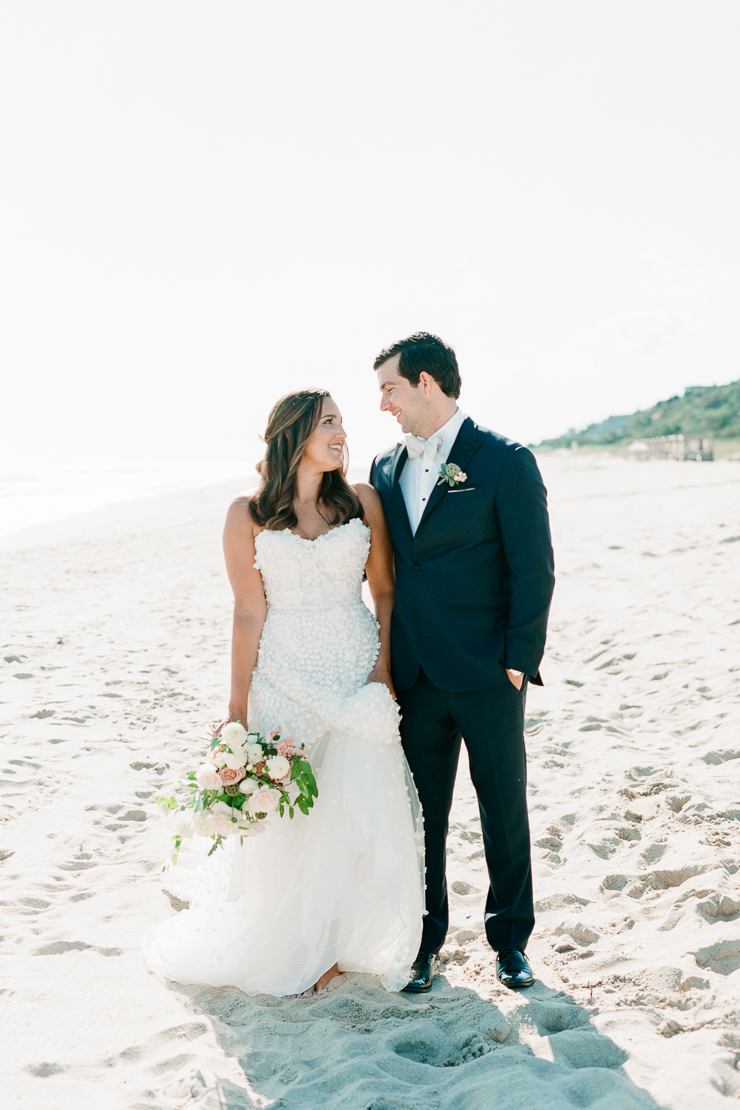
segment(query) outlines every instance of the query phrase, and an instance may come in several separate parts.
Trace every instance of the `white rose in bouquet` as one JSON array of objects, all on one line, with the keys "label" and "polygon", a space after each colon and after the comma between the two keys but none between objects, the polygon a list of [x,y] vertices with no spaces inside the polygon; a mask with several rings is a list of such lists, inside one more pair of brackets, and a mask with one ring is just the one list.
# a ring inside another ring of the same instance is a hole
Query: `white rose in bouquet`
[{"label": "white rose in bouquet", "polygon": [[236,755],[229,752],[222,751],[217,754],[215,761],[218,767],[226,767],[233,770],[241,770],[245,765],[245,757],[242,752]]},{"label": "white rose in bouquet", "polygon": [[244,748],[248,741],[248,733],[239,722],[232,722],[227,724],[221,729],[220,738],[234,752],[238,749]]},{"label": "white rose in bouquet", "polygon": [[268,774],[273,780],[278,781],[282,780],[290,773],[291,765],[288,759],[280,754],[267,759],[266,768]]},{"label": "white rose in bouquet", "polygon": [[257,764],[263,760],[264,756],[264,750],[261,744],[257,743],[249,744],[247,748],[247,757],[250,764],[253,765]]},{"label": "white rose in bouquet", "polygon": [[258,787],[260,785],[258,781],[252,777],[247,777],[238,783],[240,793],[241,793],[247,796],[254,792]]},{"label": "white rose in bouquet", "polygon": [[235,814],[232,806],[222,801],[215,801],[208,807],[212,813],[221,814],[230,818]]},{"label": "white rose in bouquet", "polygon": [[221,782],[214,766],[209,763],[204,763],[195,771],[195,779],[199,788],[203,790],[213,790],[217,789],[221,786]]},{"label": "white rose in bouquet", "polygon": [[194,814],[191,823],[191,827],[194,834],[201,836],[210,836],[209,821],[210,813],[204,810]]},{"label": "white rose in bouquet", "polygon": [[192,837],[194,831],[192,818],[193,818],[192,810],[177,810],[175,816],[175,835],[179,836],[183,838],[188,838]]},{"label": "white rose in bouquet", "polygon": [[274,789],[265,787],[259,787],[251,796],[247,804],[250,812],[254,815],[258,813],[271,813],[277,806],[280,799],[280,792]]}]

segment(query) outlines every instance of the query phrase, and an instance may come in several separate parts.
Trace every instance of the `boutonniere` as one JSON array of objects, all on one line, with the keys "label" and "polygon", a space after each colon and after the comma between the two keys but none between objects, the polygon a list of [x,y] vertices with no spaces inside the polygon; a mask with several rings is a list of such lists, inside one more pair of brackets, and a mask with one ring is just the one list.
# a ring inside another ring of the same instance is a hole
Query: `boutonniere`
[{"label": "boutonniere", "polygon": [[440,468],[440,476],[436,485],[441,485],[446,482],[450,488],[467,480],[467,474],[456,464],[451,463],[447,464],[442,464]]}]

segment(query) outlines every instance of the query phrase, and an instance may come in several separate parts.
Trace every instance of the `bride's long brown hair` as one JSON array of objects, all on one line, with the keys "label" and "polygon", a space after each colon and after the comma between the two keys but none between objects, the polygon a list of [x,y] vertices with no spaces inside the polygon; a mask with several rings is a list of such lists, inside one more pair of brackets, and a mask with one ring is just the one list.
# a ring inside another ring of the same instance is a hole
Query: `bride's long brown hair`
[{"label": "bride's long brown hair", "polygon": [[[250,501],[251,515],[256,523],[270,530],[292,528],[298,523],[292,504],[296,495],[296,474],[307,443],[320,420],[324,399],[330,396],[327,390],[312,388],[289,393],[277,402],[270,413],[264,437],[267,452],[256,468],[261,478],[261,485]],[[341,468],[323,473],[317,501],[331,514],[327,521],[332,526],[342,524],[354,518],[364,518],[360,500],[346,480],[347,456],[345,447],[343,451],[343,464]]]}]

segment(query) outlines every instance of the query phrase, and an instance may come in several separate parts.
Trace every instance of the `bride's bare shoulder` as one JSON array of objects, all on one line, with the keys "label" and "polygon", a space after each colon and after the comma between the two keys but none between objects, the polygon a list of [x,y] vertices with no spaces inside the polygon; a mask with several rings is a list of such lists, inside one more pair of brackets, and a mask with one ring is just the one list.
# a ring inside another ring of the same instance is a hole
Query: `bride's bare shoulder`
[{"label": "bride's bare shoulder", "polygon": [[360,500],[363,507],[366,511],[375,509],[381,507],[381,501],[379,495],[373,486],[367,483],[361,482],[354,483],[352,487]]},{"label": "bride's bare shoulder", "polygon": [[256,488],[239,494],[232,502],[227,512],[226,529],[240,531],[246,529],[253,533],[256,526],[251,508],[256,492]]},{"label": "bride's bare shoulder", "polygon": [[259,491],[259,487],[255,486],[241,493],[235,497],[231,504],[230,509],[239,509],[243,511],[250,511],[250,507],[256,498]]}]

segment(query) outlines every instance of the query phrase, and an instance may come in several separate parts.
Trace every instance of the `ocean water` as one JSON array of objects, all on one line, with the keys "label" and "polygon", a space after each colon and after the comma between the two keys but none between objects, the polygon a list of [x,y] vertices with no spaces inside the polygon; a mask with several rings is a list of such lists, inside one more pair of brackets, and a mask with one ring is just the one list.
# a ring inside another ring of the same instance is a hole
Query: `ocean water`
[{"label": "ocean water", "polygon": [[[245,478],[245,488],[258,482],[252,466],[237,467],[220,464],[163,469],[141,468],[107,468],[43,467],[0,471],[0,535],[8,535],[24,528],[62,519],[97,510],[112,504],[155,496],[178,490],[208,486]],[[352,466],[347,477],[352,482],[367,481],[369,464]]]},{"label": "ocean water", "polygon": [[244,476],[235,470],[222,466],[194,468],[185,466],[177,469],[125,468],[96,469],[39,467],[0,470],[0,535],[7,535],[27,527],[67,518],[99,509],[111,504],[141,499],[183,489],[219,484]]}]

